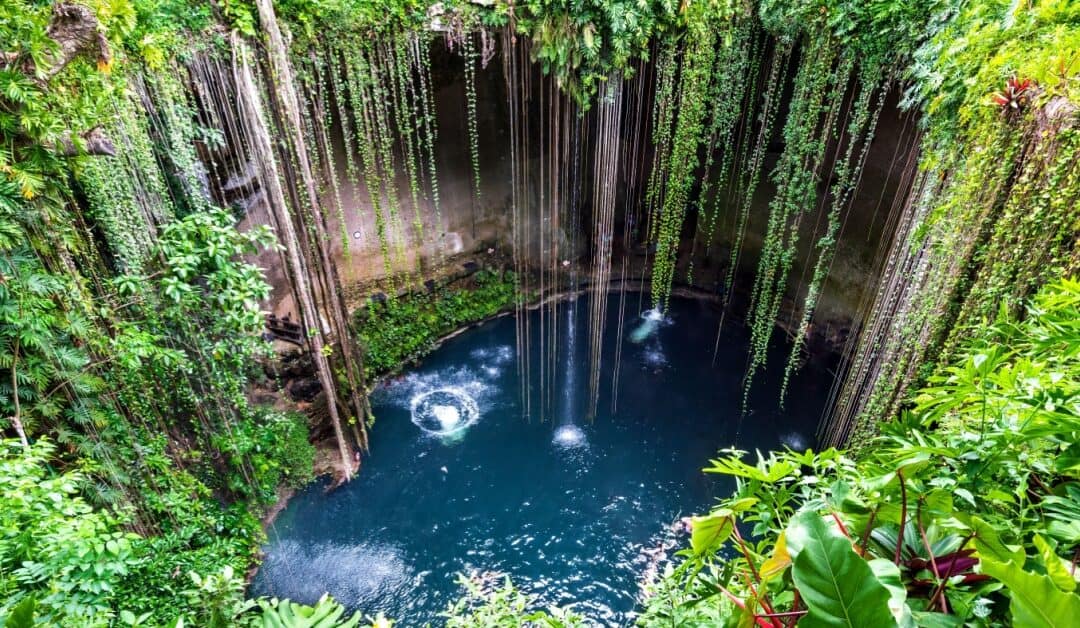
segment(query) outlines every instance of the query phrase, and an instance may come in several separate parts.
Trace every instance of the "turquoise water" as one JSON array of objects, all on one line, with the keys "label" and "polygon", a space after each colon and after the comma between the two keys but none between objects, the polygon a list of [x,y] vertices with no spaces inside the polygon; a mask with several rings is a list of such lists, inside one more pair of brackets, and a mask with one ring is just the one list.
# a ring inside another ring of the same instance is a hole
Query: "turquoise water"
[{"label": "turquoise water", "polygon": [[604,626],[631,623],[643,576],[660,569],[680,536],[678,518],[705,510],[733,485],[699,471],[720,448],[735,445],[747,450],[809,447],[832,378],[808,366],[792,383],[785,412],[777,408],[776,397],[785,356],[782,346],[771,357],[770,369],[755,386],[749,414],[739,416],[746,351],[746,331],[728,324],[715,365],[711,362],[719,314],[711,303],[674,298],[667,318],[637,313],[639,295],[629,294],[614,414],[611,390],[619,295],[611,296],[597,417],[587,420],[589,359],[585,300],[561,304],[555,344],[548,328],[545,345],[554,348],[554,386],[540,390],[539,313],[530,314],[533,392],[530,418],[523,417],[512,317],[497,319],[452,339],[416,368],[380,387],[372,399],[377,420],[359,477],[329,494],[319,482],[298,493],[270,530],[265,562],[254,580],[251,593],[314,602],[326,591],[351,609],[400,619],[402,626],[441,624],[438,613],[461,593],[455,575],[463,572],[494,579],[508,573],[520,588],[540,596],[544,603],[571,604]]}]

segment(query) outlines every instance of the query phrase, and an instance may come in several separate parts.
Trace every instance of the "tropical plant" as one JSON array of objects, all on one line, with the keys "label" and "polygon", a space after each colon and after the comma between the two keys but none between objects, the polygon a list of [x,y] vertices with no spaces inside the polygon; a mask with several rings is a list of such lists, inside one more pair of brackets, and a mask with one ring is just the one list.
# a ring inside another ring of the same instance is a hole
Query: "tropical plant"
[{"label": "tropical plant", "polygon": [[545,609],[538,609],[536,596],[525,594],[517,589],[507,577],[501,585],[484,579],[460,574],[458,580],[465,591],[464,595],[450,605],[443,614],[447,628],[470,628],[476,626],[487,626],[503,628],[571,628],[587,625],[584,618],[569,607],[552,606]]},{"label": "tropical plant", "polygon": [[1075,568],[1080,540],[1074,517],[1080,510],[1080,464],[1080,283],[1065,279],[1041,291],[1020,321],[1006,316],[966,345],[964,356],[934,376],[915,398],[915,407],[893,424],[882,426],[882,435],[855,460],[835,450],[775,453],[744,463],[744,452],[728,451],[705,471],[735,477],[738,489],[708,515],[694,519],[690,547],[649,602],[642,624],[659,625],[677,617],[718,617],[774,627],[796,621],[832,625],[991,625],[1008,621],[1018,625],[1068,625],[1080,605]]},{"label": "tropical plant", "polygon": [[518,297],[513,274],[483,270],[476,273],[469,284],[456,289],[442,288],[432,293],[412,293],[382,302],[374,301],[356,313],[356,324],[361,342],[365,350],[365,365],[370,376],[381,375],[399,368],[408,361],[424,356],[439,338],[467,324],[487,318],[511,307]]},{"label": "tropical plant", "polygon": [[78,493],[87,486],[87,477],[78,470],[55,474],[49,467],[56,446],[42,439],[28,448],[13,440],[1,440],[0,445],[0,578],[0,594],[5,600],[0,606],[0,616],[9,615],[13,617],[36,615],[41,621],[55,625],[104,625],[114,615],[116,582],[132,568],[135,558],[132,547],[133,535],[122,531],[123,518],[115,514],[93,510]]}]

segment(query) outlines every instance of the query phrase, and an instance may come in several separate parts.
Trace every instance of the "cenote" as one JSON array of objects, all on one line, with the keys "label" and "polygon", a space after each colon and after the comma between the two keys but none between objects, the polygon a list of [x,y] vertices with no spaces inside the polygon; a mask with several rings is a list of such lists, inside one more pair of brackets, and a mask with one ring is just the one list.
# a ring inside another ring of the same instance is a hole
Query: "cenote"
[{"label": "cenote", "polygon": [[[607,333],[597,415],[588,419],[587,299],[560,303],[556,332],[557,368],[550,391],[540,387],[539,311],[529,313],[532,345],[530,417],[523,412],[513,317],[496,318],[451,339],[418,366],[380,385],[372,400],[378,418],[361,471],[349,484],[328,492],[325,480],[298,493],[269,529],[265,559],[250,592],[313,603],[327,592],[350,609],[409,619],[409,625],[441,624],[439,613],[460,594],[458,573],[488,580],[510,576],[518,587],[539,597],[540,604],[575,604],[575,610],[609,626],[631,622],[644,575],[656,571],[675,550],[679,518],[703,511],[733,488],[731,482],[714,480],[700,470],[720,448],[733,446],[750,451],[809,447],[832,379],[823,368],[808,364],[791,382],[786,409],[778,408],[779,373],[769,373],[754,385],[747,414],[741,415],[747,337],[743,328],[727,322],[713,360],[720,310],[711,302],[675,297],[665,317],[637,310],[649,301],[628,293],[616,395],[611,389],[617,333]],[[608,330],[618,324],[619,297],[608,298]]]}]

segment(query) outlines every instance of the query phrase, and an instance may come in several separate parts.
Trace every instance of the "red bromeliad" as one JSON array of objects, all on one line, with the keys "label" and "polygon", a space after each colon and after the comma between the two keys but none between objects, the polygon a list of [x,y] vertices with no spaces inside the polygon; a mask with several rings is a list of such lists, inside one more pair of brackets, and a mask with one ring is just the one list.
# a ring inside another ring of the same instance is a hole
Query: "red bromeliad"
[{"label": "red bromeliad", "polygon": [[1001,107],[1004,112],[1018,111],[1023,106],[1028,103],[1037,90],[1037,86],[1033,80],[1027,78],[1021,79],[1014,76],[1006,80],[1004,89],[991,95],[994,103]]}]

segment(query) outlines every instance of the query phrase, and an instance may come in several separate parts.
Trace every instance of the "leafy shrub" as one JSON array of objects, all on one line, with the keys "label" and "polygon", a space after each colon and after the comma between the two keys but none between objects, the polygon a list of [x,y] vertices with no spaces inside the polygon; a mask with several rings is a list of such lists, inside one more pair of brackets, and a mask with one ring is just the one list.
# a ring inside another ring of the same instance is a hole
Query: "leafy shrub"
[{"label": "leafy shrub", "polygon": [[827,619],[834,625],[1068,625],[1080,612],[1075,564],[1080,550],[1080,332],[1080,282],[1064,280],[1041,291],[1021,321],[1004,318],[969,341],[965,356],[943,370],[916,396],[914,409],[883,429],[882,434],[856,461],[836,451],[773,453],[749,465],[740,451],[728,451],[704,471],[735,477],[739,488],[706,516],[694,518],[690,547],[681,554],[686,559],[655,588],[641,623],[651,625],[701,621],[753,622],[764,628],[793,617],[809,623]]},{"label": "leafy shrub", "polygon": [[365,369],[370,377],[392,372],[408,361],[422,356],[431,350],[438,339],[464,325],[492,316],[513,305],[517,292],[513,274],[479,270],[472,278],[472,287],[454,290],[443,288],[434,293],[421,293],[411,294],[381,303],[373,302],[365,309],[358,311],[356,321],[361,341],[365,350]]},{"label": "leafy shrub", "polygon": [[470,628],[478,626],[515,628],[529,626],[553,628],[572,628],[585,625],[584,618],[567,607],[552,607],[538,611],[536,597],[523,593],[517,589],[507,577],[501,586],[495,586],[460,574],[459,581],[466,593],[451,605],[444,614],[447,628]]},{"label": "leafy shrub", "polygon": [[313,467],[315,447],[308,442],[309,431],[304,416],[294,412],[285,413],[267,409],[257,409],[252,417],[239,422],[228,432],[215,436],[215,446],[228,460],[228,470],[224,485],[238,494],[253,497],[264,503],[273,503],[278,485],[284,484],[295,487],[303,486],[314,478]]},{"label": "leafy shrub", "polygon": [[0,604],[0,616],[6,615],[26,599],[36,599],[37,616],[51,625],[95,625],[105,622],[112,614],[111,607],[115,600],[115,582],[129,572],[135,560],[132,543],[134,537],[121,529],[121,520],[107,512],[95,512],[78,494],[85,485],[85,477],[80,472],[52,473],[48,463],[55,449],[48,441],[39,441],[26,450],[17,441],[1,440],[0,445],[0,595],[5,601]]}]

